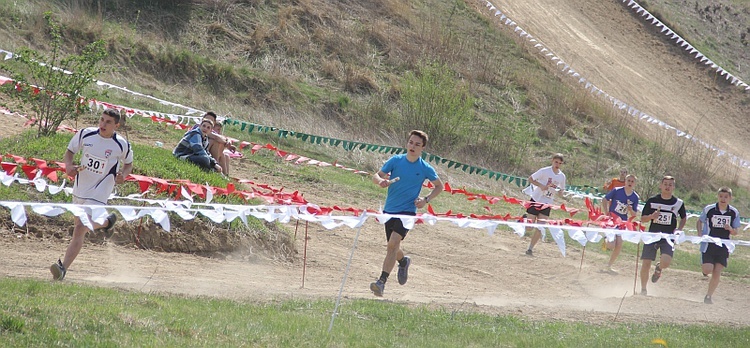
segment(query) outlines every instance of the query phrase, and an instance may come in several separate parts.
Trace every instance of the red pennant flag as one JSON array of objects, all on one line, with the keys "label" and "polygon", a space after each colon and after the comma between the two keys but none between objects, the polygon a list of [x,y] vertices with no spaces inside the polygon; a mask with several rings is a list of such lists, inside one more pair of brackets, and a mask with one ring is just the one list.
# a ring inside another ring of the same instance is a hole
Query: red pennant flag
[{"label": "red pennant flag", "polygon": [[15,174],[18,164],[14,163],[2,162],[0,164],[5,172],[8,174],[6,175],[11,175],[11,176]]},{"label": "red pennant flag", "polygon": [[25,164],[22,166],[22,170],[26,175],[28,179],[33,180],[35,177],[37,170],[37,168],[33,166]]}]

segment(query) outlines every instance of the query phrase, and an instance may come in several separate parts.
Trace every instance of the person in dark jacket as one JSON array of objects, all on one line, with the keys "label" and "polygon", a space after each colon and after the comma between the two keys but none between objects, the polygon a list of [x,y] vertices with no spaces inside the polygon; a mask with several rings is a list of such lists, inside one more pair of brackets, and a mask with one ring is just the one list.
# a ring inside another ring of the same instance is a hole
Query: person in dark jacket
[{"label": "person in dark jacket", "polygon": [[173,155],[178,158],[189,161],[197,165],[203,169],[209,171],[212,169],[222,173],[222,168],[212,156],[208,153],[206,149],[208,142],[208,136],[211,132],[213,127],[213,122],[208,119],[203,119],[199,127],[192,129],[185,134],[173,151]]}]

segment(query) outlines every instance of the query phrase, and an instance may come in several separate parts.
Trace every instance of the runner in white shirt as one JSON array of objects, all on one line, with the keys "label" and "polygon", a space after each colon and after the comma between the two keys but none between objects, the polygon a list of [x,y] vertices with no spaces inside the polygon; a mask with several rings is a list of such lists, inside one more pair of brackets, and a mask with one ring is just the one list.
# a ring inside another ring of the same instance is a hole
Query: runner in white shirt
[{"label": "runner in white shirt", "polygon": [[[64,156],[67,175],[75,178],[73,189],[73,203],[83,205],[105,205],[114,188],[115,184],[122,184],[126,176],[132,172],[133,153],[128,141],[114,132],[120,125],[120,115],[118,111],[113,109],[106,109],[101,116],[98,127],[90,127],[78,131],[71,140]],[[65,277],[67,270],[79,253],[82,247],[84,236],[88,230],[76,216],[73,236],[65,254],[64,260],[60,260],[51,266],[50,270],[55,280],[61,280]],[[103,229],[107,236],[117,219],[116,214],[110,214],[102,225],[92,221],[94,229]],[[81,151],[81,165],[73,165],[74,156]],[[89,208],[89,219],[91,213]]]},{"label": "runner in white shirt", "polygon": [[[532,204],[526,211],[532,223],[536,223],[541,219],[543,220],[548,218],[551,210],[549,206],[554,202],[553,197],[555,194],[562,198],[566,184],[566,179],[565,174],[559,169],[564,162],[564,158],[562,154],[558,153],[552,156],[552,165],[540,169],[528,178],[529,182],[533,185],[533,191],[531,195],[531,200]],[[533,248],[541,238],[541,230],[534,228],[534,232],[532,236],[530,244],[525,254],[533,257]],[[530,232],[532,228],[527,228],[527,232]]]}]

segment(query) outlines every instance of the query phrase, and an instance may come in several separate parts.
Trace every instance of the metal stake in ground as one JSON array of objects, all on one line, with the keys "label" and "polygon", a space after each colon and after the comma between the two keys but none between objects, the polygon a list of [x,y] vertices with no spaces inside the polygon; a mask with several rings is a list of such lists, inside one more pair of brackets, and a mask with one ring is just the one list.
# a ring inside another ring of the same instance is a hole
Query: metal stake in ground
[{"label": "metal stake in ground", "polygon": [[336,301],[334,311],[333,310],[331,321],[328,330],[329,334],[332,329],[334,322],[336,316],[337,316],[341,298],[343,290],[348,274],[352,260],[354,252],[356,248],[358,239],[362,228],[362,224],[361,223],[355,236],[354,242],[351,250],[350,255],[343,278],[341,284],[339,292]]}]

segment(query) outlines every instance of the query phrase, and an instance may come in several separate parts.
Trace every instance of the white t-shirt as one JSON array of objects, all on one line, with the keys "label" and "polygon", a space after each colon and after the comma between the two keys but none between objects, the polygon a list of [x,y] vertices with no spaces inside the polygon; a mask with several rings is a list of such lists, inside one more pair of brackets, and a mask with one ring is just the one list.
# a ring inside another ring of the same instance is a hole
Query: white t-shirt
[{"label": "white t-shirt", "polygon": [[95,127],[90,127],[78,131],[70,141],[67,149],[74,153],[81,152],[80,166],[85,169],[78,172],[73,187],[73,194],[76,198],[93,200],[105,205],[114,188],[116,174],[121,164],[129,164],[133,162],[133,153],[129,143],[116,133],[110,138],[105,138],[99,135],[99,129]]},{"label": "white t-shirt", "polygon": [[556,194],[556,190],[564,190],[566,186],[566,179],[565,174],[560,170],[556,175],[553,171],[551,165],[540,169],[531,176],[533,179],[541,184],[546,184],[551,187],[547,190],[543,190],[540,186],[532,185],[534,189],[531,196],[534,201],[547,204],[551,204],[554,202],[552,197]]}]

